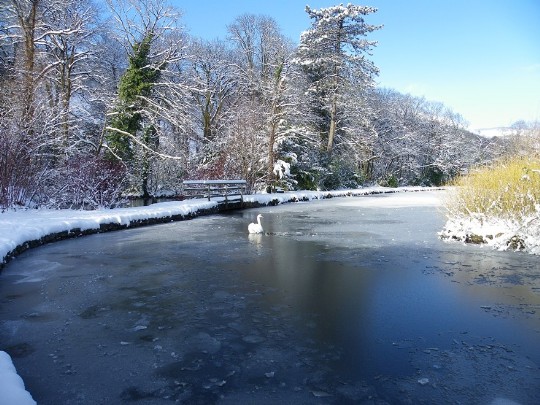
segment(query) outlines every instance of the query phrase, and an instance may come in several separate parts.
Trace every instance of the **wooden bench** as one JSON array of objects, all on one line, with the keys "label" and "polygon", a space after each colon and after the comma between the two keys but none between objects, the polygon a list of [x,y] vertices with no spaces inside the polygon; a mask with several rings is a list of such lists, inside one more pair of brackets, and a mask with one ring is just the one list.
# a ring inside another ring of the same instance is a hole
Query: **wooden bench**
[{"label": "wooden bench", "polygon": [[246,180],[183,180],[183,192],[186,197],[195,198],[207,198],[209,202],[212,197],[222,197],[226,203],[230,201],[238,200],[243,202],[243,196],[246,192],[247,188],[247,184]]}]

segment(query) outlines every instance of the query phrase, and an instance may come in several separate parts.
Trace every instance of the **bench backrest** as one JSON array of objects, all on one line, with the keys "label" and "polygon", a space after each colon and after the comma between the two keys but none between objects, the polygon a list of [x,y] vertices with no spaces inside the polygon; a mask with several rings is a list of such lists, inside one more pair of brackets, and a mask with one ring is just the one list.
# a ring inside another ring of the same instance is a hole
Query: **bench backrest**
[{"label": "bench backrest", "polygon": [[192,193],[191,197],[207,197],[209,201],[211,197],[224,197],[226,202],[228,200],[228,196],[233,195],[239,195],[242,202],[243,200],[243,195],[247,188],[247,184],[246,180],[183,180],[184,192]]}]

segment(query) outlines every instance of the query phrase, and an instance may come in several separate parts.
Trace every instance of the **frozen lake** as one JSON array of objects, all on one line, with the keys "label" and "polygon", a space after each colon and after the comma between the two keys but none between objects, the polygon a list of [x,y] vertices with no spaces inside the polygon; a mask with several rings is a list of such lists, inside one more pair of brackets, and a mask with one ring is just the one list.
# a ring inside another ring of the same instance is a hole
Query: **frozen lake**
[{"label": "frozen lake", "polygon": [[[439,200],[444,192],[425,192],[366,197],[344,198],[285,205],[97,235],[65,241],[28,251],[10,263],[0,275],[0,349],[9,352],[29,391],[39,404],[108,404],[126,402],[165,404],[173,402],[209,404],[270,403],[469,403],[488,404],[501,398],[532,405],[540,396],[540,257],[439,241],[437,234],[445,220]],[[262,212],[265,235],[247,235],[247,224]]]}]

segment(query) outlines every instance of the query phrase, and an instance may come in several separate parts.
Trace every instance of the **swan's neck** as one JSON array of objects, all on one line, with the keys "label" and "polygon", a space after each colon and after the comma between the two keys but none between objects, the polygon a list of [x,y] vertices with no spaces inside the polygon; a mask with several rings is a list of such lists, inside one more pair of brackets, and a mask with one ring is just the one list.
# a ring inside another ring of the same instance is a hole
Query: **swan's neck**
[{"label": "swan's neck", "polygon": [[261,218],[259,217],[258,216],[257,221],[259,226],[261,226]]}]

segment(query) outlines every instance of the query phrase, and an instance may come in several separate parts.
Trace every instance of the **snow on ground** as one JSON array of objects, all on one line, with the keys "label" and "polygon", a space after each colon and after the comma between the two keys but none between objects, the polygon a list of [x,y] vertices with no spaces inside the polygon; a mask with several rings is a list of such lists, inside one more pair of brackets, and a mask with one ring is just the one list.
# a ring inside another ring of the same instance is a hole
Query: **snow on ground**
[{"label": "snow on ground", "polygon": [[[193,199],[183,201],[158,203],[149,206],[88,211],[76,210],[19,210],[0,213],[0,267],[12,257],[18,249],[30,242],[38,242],[47,236],[63,232],[72,232],[78,234],[82,232],[98,232],[103,225],[120,225],[128,227],[133,223],[147,220],[198,216],[201,211],[215,209],[219,200]],[[526,252],[540,255],[540,217],[531,218],[518,224],[510,221],[490,220],[480,217],[472,216],[468,218],[449,218],[440,234],[441,238],[465,241],[472,235],[481,236],[486,244],[497,249],[507,249],[509,240],[516,237],[524,242]],[[401,192],[398,198],[352,200],[343,203],[366,206],[400,207],[420,204],[425,205],[438,206],[443,204],[442,197],[432,195],[419,197],[415,191],[430,190],[421,187],[384,188],[380,187],[367,187],[369,188],[332,191],[302,191],[268,194],[256,194],[243,196],[246,203],[257,203],[263,205],[275,205],[289,202],[304,201],[334,197],[374,195]]]},{"label": "snow on ground", "polygon": [[21,377],[17,373],[10,356],[6,353],[0,350],[0,404],[27,405],[35,405],[36,403],[28,391],[26,391],[24,383]]},{"label": "snow on ground", "polygon": [[31,241],[38,241],[46,236],[62,232],[100,230],[100,225],[111,224],[128,226],[134,221],[141,221],[149,219],[164,218],[176,216],[187,216],[192,215],[203,209],[208,209],[217,206],[217,201],[197,200],[191,200],[182,202],[166,202],[143,207],[87,211],[77,210],[22,210],[5,212],[0,214],[0,264],[4,263],[10,254],[17,248]]},{"label": "snow on ground", "polygon": [[464,242],[481,243],[498,250],[520,250],[531,254],[540,255],[540,213],[535,216],[525,218],[518,222],[514,220],[508,220],[500,218],[489,218],[481,214],[473,214],[467,217],[452,217],[448,219],[443,229],[439,234],[443,239],[451,239]]}]

